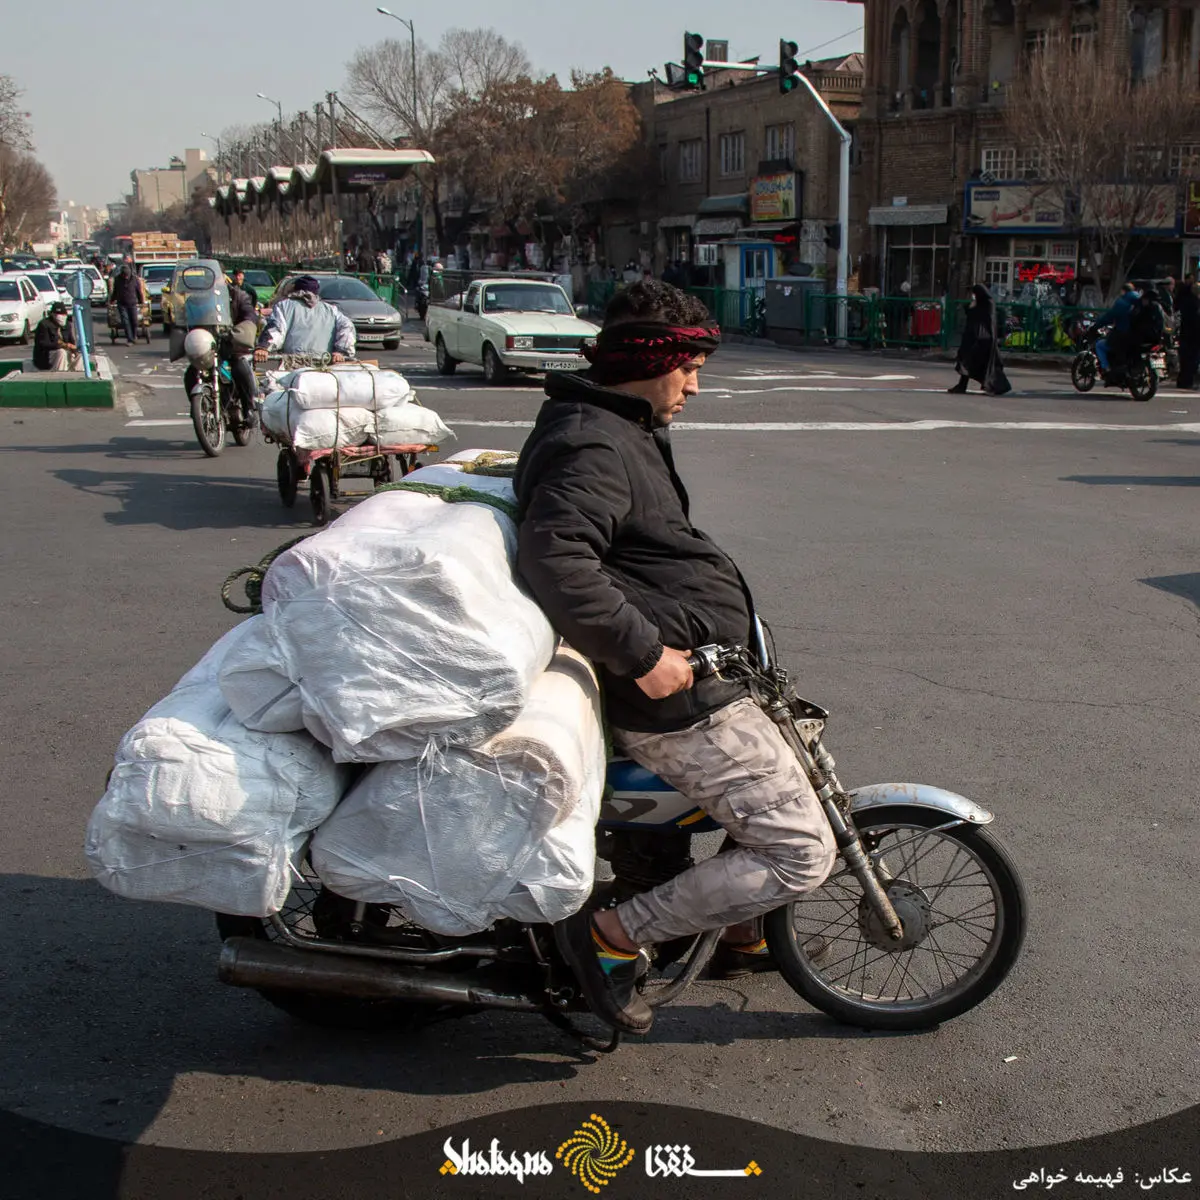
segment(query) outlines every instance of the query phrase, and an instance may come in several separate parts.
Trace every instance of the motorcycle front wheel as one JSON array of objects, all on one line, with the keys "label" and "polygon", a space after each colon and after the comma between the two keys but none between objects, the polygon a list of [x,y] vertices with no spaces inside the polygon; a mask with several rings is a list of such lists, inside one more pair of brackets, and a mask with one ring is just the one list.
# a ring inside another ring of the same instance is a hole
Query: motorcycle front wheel
[{"label": "motorcycle front wheel", "polygon": [[1097,375],[1097,362],[1093,355],[1086,353],[1077,355],[1072,363],[1071,376],[1073,385],[1078,392],[1088,392],[1095,386]]},{"label": "motorcycle front wheel", "polygon": [[846,1024],[872,1030],[900,1031],[925,1029],[960,1015],[982,1002],[1006,977],[1019,955],[1025,932],[1027,901],[1016,868],[1004,847],[986,827],[954,823],[953,818],[925,808],[898,805],[864,812],[856,822],[864,846],[904,926],[905,937],[897,944],[880,925],[859,884],[840,858],[822,886],[765,917],[765,936],[782,976],[808,1003]]},{"label": "motorcycle front wheel", "polygon": [[1156,394],[1158,383],[1157,373],[1147,362],[1143,361],[1130,368],[1128,387],[1132,398],[1136,401],[1149,401]]},{"label": "motorcycle front wheel", "polygon": [[206,456],[215,457],[221,453],[224,443],[224,426],[222,414],[216,397],[210,387],[205,386],[192,394],[190,404],[192,421],[198,441]]}]

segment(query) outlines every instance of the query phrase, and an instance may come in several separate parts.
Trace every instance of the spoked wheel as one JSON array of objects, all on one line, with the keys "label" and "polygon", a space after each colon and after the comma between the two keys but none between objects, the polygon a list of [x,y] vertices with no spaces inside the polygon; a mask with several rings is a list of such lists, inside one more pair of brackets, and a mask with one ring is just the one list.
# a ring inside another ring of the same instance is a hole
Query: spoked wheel
[{"label": "spoked wheel", "polygon": [[312,465],[310,476],[310,496],[314,523],[321,528],[329,522],[332,510],[333,486],[331,469],[327,461],[320,461]]},{"label": "spoked wheel", "polygon": [[1129,370],[1128,387],[1132,398],[1136,401],[1148,401],[1156,394],[1158,383],[1157,372],[1143,361],[1133,365]]},{"label": "spoked wheel", "polygon": [[223,419],[217,399],[211,388],[206,386],[191,395],[191,416],[197,438],[205,454],[210,457],[216,457],[222,452],[224,440],[224,430]]},{"label": "spoked wheel", "polygon": [[1088,392],[1094,387],[1097,377],[1097,364],[1094,356],[1089,353],[1077,355],[1072,364],[1071,375],[1073,385],[1078,392]]},{"label": "spoked wheel", "polygon": [[[412,1014],[417,1006],[394,1000],[368,1000],[283,989],[257,989],[264,999],[294,1017],[320,1026],[359,1029],[378,1029],[396,1024]],[[345,930],[347,901],[325,890],[306,858],[301,868],[302,878],[293,888],[280,914],[286,925],[297,935],[336,938]],[[245,937],[278,942],[282,937],[270,921],[257,918],[216,914],[217,929],[222,940],[232,937]],[[390,941],[403,940],[404,922],[390,910],[373,907],[367,911],[366,921],[375,928],[386,929]],[[429,935],[411,925],[412,945],[429,945]]]},{"label": "spoked wheel", "polygon": [[985,828],[968,824],[953,825],[947,816],[924,808],[897,806],[864,812],[857,823],[865,847],[903,924],[906,936],[897,944],[883,928],[863,896],[859,883],[840,860],[823,886],[766,916],[765,933],[782,976],[806,1001],[844,1023],[868,1029],[899,1031],[927,1028],[964,1013],[985,999],[1009,973],[1019,953],[1026,926],[1026,897],[1014,865],[1000,842]]},{"label": "spoked wheel", "polygon": [[277,481],[280,498],[284,507],[290,508],[294,506],[301,476],[300,465],[294,450],[285,446],[280,449],[277,459]]}]

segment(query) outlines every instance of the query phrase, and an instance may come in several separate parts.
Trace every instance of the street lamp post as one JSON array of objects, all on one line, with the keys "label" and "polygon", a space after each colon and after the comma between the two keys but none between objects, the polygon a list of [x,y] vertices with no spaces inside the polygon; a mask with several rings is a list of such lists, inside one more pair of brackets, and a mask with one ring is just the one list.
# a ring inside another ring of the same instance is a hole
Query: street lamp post
[{"label": "street lamp post", "polygon": [[211,141],[215,142],[217,153],[216,164],[219,183],[223,183],[222,158],[221,142],[219,136],[215,137],[204,132],[202,132],[201,136]]},{"label": "street lamp post", "polygon": [[[416,144],[418,120],[418,90],[415,30],[413,22],[400,17],[384,7],[377,7],[376,12],[396,20],[408,28],[410,34],[412,89],[412,120],[410,126],[410,137],[413,143],[413,149],[417,148]],[[416,192],[417,216],[417,247],[423,254],[423,214],[422,191],[418,177]]]},{"label": "street lamp post", "polygon": [[283,132],[282,107],[280,102],[259,91],[256,96],[276,105],[278,117],[277,126],[277,149],[279,165],[284,165]]}]

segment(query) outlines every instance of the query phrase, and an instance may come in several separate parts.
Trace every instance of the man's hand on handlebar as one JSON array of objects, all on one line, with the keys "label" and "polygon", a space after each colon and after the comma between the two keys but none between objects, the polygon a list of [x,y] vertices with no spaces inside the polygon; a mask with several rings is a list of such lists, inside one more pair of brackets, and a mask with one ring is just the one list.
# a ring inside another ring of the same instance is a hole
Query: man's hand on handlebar
[{"label": "man's hand on handlebar", "polygon": [[346,361],[345,356],[339,352],[334,351],[331,356],[331,361],[334,363],[340,363]]},{"label": "man's hand on handlebar", "polygon": [[254,361],[257,363],[261,363],[267,361],[268,355],[268,351],[264,348],[256,348],[254,352]]},{"label": "man's hand on handlebar", "polygon": [[662,656],[657,664],[650,672],[636,680],[638,687],[651,699],[663,699],[692,687],[694,682],[694,676],[690,660],[690,651],[682,651],[665,646]]}]

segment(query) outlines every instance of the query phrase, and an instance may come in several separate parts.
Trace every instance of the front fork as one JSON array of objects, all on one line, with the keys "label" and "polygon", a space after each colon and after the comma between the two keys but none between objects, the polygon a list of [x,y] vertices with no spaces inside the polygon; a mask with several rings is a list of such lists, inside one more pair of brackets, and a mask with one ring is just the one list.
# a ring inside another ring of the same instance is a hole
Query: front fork
[{"label": "front fork", "polygon": [[862,888],[864,896],[890,936],[898,941],[904,937],[903,926],[863,847],[855,827],[845,816],[837,799],[845,794],[834,772],[835,761],[817,739],[815,753],[810,751],[798,734],[790,707],[781,699],[766,706],[767,713],[776,724],[803,767],[823,807],[842,857]]}]

